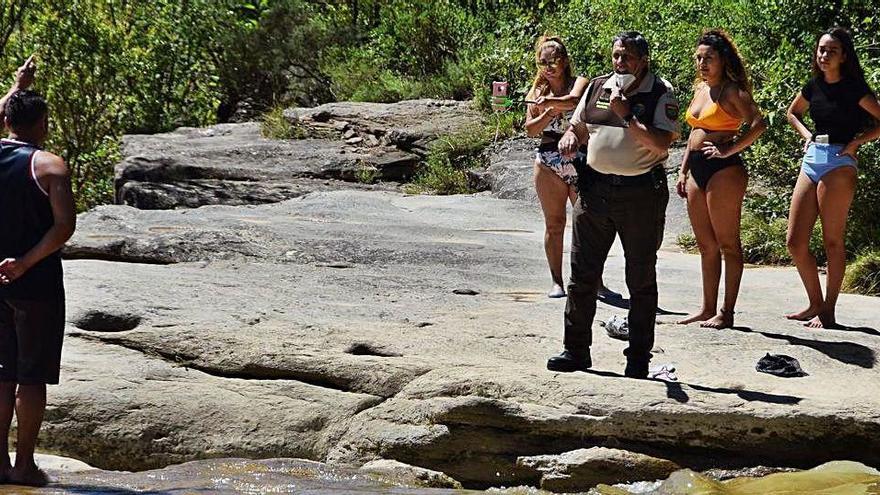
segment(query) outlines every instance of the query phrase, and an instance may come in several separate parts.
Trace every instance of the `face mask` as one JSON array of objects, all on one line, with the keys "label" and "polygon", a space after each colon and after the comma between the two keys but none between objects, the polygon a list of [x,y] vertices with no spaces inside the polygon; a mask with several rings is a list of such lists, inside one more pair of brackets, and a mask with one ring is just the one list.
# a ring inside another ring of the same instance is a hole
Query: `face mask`
[{"label": "face mask", "polygon": [[623,90],[627,88],[635,81],[636,77],[631,74],[616,74],[616,84],[619,89]]}]

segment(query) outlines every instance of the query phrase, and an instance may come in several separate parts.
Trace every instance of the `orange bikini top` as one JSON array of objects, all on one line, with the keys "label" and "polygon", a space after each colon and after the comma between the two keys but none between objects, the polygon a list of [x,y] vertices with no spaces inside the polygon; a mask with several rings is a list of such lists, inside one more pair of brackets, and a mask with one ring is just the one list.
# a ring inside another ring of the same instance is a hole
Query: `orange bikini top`
[{"label": "orange bikini top", "polygon": [[686,121],[693,128],[698,128],[710,131],[737,131],[742,124],[743,120],[734,117],[729,114],[716,102],[712,102],[701,111],[699,116],[695,117],[688,111]]}]

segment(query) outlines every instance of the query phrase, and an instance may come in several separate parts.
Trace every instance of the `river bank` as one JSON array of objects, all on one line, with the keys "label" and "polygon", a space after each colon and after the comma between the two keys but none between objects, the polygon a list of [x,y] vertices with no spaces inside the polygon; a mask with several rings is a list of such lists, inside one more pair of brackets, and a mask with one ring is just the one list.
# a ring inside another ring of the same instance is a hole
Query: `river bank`
[{"label": "river bank", "polygon": [[[107,205],[80,215],[78,232],[65,250],[68,320],[61,385],[51,390],[41,447],[110,470],[145,470],[210,458],[303,458],[339,466],[359,466],[376,459],[391,459],[444,473],[469,488],[543,484],[542,467],[518,460],[603,446],[698,470],[762,465],[807,468],[838,458],[880,464],[880,402],[876,361],[880,299],[843,294],[839,311],[846,329],[815,331],[781,317],[804,302],[796,271],[790,268],[751,268],[745,272],[736,329],[713,331],[674,323],[699,302],[699,258],[676,250],[669,231],[658,261],[660,293],[655,363],[675,363],[680,382],[645,381],[623,378],[625,343],[608,338],[595,324],[594,368],[590,373],[559,374],[545,371],[546,358],[560,351],[563,300],[548,300],[541,212],[534,201],[483,194],[442,197],[403,195],[392,181],[368,186],[352,180],[365,161],[397,172],[441,133],[431,123],[471,118],[468,107],[454,103],[370,106],[371,119],[357,119],[351,105],[309,110],[335,137],[279,141],[262,138],[252,123],[127,138],[126,157],[117,169],[117,189],[141,206]],[[493,176],[519,183],[508,190],[529,191],[530,147],[510,145],[491,158]],[[755,363],[768,352],[794,355],[810,375],[787,380],[755,372]],[[611,288],[624,290],[622,251],[615,245],[605,269]],[[598,320],[625,313],[626,298],[599,305]],[[682,201],[670,200],[669,225],[682,225]],[[157,209],[146,209],[146,198],[159,198]],[[296,180],[297,190],[274,186]],[[268,183],[272,193],[254,193]]]}]

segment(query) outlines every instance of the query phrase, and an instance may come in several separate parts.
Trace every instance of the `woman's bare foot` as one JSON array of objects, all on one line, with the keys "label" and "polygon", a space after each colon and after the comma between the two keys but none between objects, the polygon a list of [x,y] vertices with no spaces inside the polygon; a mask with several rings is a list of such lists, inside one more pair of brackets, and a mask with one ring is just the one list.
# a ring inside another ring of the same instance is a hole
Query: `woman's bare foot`
[{"label": "woman's bare foot", "polygon": [[17,465],[10,470],[7,479],[7,483],[17,485],[39,487],[48,485],[50,481],[45,472],[38,468],[35,464],[30,464],[32,465],[20,467]]},{"label": "woman's bare foot", "polygon": [[711,318],[715,315],[715,311],[702,310],[702,311],[688,315],[683,319],[677,322],[679,324],[686,325],[698,321],[703,322]]},{"label": "woman's bare foot", "polygon": [[707,320],[700,323],[700,327],[718,329],[731,328],[734,324],[734,314],[733,310],[729,310],[721,309],[718,314]]},{"label": "woman's bare foot", "polygon": [[820,328],[829,329],[838,328],[839,326],[836,322],[834,312],[823,311],[805,323],[803,325],[809,328]]},{"label": "woman's bare foot", "polygon": [[801,311],[794,313],[790,313],[785,315],[786,318],[791,320],[806,321],[810,320],[818,315],[822,310],[821,306],[811,306]]}]

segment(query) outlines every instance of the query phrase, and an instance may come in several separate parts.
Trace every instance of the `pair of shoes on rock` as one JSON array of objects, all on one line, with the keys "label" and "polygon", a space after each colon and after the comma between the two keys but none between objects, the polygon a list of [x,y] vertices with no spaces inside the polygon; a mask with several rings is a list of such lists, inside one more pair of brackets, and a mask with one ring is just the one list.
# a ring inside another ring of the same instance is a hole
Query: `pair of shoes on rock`
[{"label": "pair of shoes on rock", "polygon": [[564,350],[561,354],[549,358],[547,362],[547,369],[551,371],[562,372],[587,371],[592,365],[589,349],[585,354],[576,354],[568,350]]},{"label": "pair of shoes on rock", "polygon": [[549,292],[548,290],[547,297],[550,298],[561,298],[566,297],[566,293],[564,289],[561,284],[554,283]]}]

